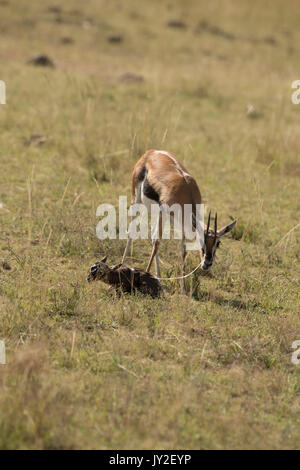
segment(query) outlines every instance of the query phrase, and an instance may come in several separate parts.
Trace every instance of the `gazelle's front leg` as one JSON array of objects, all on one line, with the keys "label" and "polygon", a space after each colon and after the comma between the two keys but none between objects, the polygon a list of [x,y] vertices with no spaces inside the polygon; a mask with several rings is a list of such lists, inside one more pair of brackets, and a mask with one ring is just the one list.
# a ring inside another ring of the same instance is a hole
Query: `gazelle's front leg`
[{"label": "gazelle's front leg", "polygon": [[126,246],[123,256],[122,260],[122,264],[124,264],[125,260],[129,253],[131,246],[132,243],[132,239],[130,235],[130,231],[128,234],[128,237]]},{"label": "gazelle's front leg", "polygon": [[152,237],[153,243],[153,247],[152,251],[146,271],[149,272],[154,258],[155,256],[156,268],[156,273],[157,277],[160,277],[160,275],[158,253],[159,246],[162,235],[162,214],[161,211],[159,214],[159,218],[156,226],[153,232]]},{"label": "gazelle's front leg", "polygon": [[[185,265],[186,249],[185,240],[186,239],[182,238],[181,243],[181,253],[182,271],[182,277],[184,277],[186,273],[185,270]],[[182,278],[180,282],[181,284],[181,292],[182,294],[186,294],[185,282],[185,278]]]},{"label": "gazelle's front leg", "polygon": [[156,277],[159,278],[161,277],[160,269],[159,264],[159,260],[158,251],[155,256],[155,261],[156,273]]},{"label": "gazelle's front leg", "polygon": [[153,243],[153,247],[149,262],[146,271],[148,272],[150,271],[152,263],[154,258],[157,254],[160,242],[160,239],[155,239]]}]

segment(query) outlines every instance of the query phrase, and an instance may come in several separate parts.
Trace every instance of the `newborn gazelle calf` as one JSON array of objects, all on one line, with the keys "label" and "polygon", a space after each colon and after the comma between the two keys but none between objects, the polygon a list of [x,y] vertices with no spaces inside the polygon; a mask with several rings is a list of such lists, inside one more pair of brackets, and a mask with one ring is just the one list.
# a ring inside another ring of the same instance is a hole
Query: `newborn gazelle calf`
[{"label": "newborn gazelle calf", "polygon": [[156,278],[150,273],[138,268],[132,268],[122,265],[109,266],[106,262],[108,257],[106,256],[91,266],[89,274],[87,278],[88,282],[99,280],[109,285],[116,290],[117,294],[123,293],[127,293],[135,295],[138,292],[144,295],[149,295],[153,298],[162,296],[163,291],[161,285],[158,279]]},{"label": "newborn gazelle calf", "polygon": [[[214,229],[210,229],[210,214],[209,214],[207,226],[204,225],[204,234],[200,232],[201,222],[198,220],[199,216],[196,206],[201,204],[201,195],[197,184],[195,180],[177,159],[170,152],[155,150],[148,150],[137,162],[133,170],[131,184],[132,199],[131,203],[142,203],[149,209],[154,204],[162,208],[178,204],[181,208],[182,217],[181,222],[183,228],[185,205],[190,205],[192,212],[192,222],[193,228],[198,234],[199,246],[201,257],[201,270],[206,271],[212,267],[216,251],[220,243],[220,238],[232,230],[236,223],[235,221],[227,225],[218,231],[217,226],[217,213],[215,217]],[[149,273],[154,258],[156,265],[156,275],[160,278],[158,251],[163,230],[163,223],[162,210],[160,210],[158,216],[157,225],[153,237],[153,249],[148,263],[147,270]],[[184,237],[184,231],[182,231],[181,249],[182,267],[182,277],[185,273],[186,241]],[[129,231],[129,235],[122,262],[123,264],[129,252],[132,240]],[[184,293],[185,285],[183,278],[181,286]]]}]

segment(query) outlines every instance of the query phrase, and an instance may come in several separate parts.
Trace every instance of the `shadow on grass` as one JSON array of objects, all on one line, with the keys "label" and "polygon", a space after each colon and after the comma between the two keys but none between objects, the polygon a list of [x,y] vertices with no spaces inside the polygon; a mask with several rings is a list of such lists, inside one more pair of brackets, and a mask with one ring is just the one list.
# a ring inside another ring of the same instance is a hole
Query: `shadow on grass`
[{"label": "shadow on grass", "polygon": [[252,300],[246,301],[236,298],[227,298],[223,295],[217,294],[209,290],[201,290],[197,288],[193,291],[192,298],[195,300],[201,302],[210,301],[218,305],[223,306],[228,306],[235,309],[243,310],[256,309],[262,307],[257,301],[253,302]]}]

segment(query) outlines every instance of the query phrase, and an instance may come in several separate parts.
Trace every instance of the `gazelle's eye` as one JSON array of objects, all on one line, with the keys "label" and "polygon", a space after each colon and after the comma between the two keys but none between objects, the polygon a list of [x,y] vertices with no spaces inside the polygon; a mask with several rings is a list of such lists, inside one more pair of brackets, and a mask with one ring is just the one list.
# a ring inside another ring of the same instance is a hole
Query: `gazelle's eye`
[{"label": "gazelle's eye", "polygon": [[217,242],[216,248],[218,248],[220,246],[221,242],[219,239]]}]

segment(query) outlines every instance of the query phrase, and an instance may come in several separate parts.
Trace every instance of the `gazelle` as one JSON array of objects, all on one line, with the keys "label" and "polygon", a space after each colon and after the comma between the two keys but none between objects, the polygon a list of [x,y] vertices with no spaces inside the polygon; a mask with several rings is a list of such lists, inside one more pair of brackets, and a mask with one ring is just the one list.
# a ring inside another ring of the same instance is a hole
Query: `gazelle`
[{"label": "gazelle", "polygon": [[[174,204],[179,204],[182,209],[182,218],[184,213],[184,206],[189,203],[192,209],[193,227],[198,233],[199,237],[199,245],[201,260],[201,270],[206,271],[212,267],[216,251],[220,244],[220,238],[232,230],[236,223],[236,220],[225,226],[220,230],[217,229],[217,213],[215,216],[214,225],[214,229],[210,229],[210,222],[211,216],[209,212],[208,222],[204,229],[204,236],[200,237],[199,226],[196,222],[196,205],[201,203],[201,195],[197,184],[195,180],[177,159],[169,152],[157,150],[148,150],[138,161],[133,170],[131,184],[131,188],[132,196],[131,203],[142,203],[149,209],[154,203],[160,207],[166,206],[170,207]],[[153,248],[148,264],[147,269],[149,273],[153,260],[155,259],[157,277],[160,277],[158,251],[163,229],[163,224],[162,213],[160,210],[156,228],[152,236]],[[181,244],[182,276],[185,276],[186,241],[183,233]],[[129,252],[132,240],[129,233],[127,244],[123,256],[122,263],[124,263]],[[185,287],[184,279],[182,279],[181,287],[184,293]]]}]

